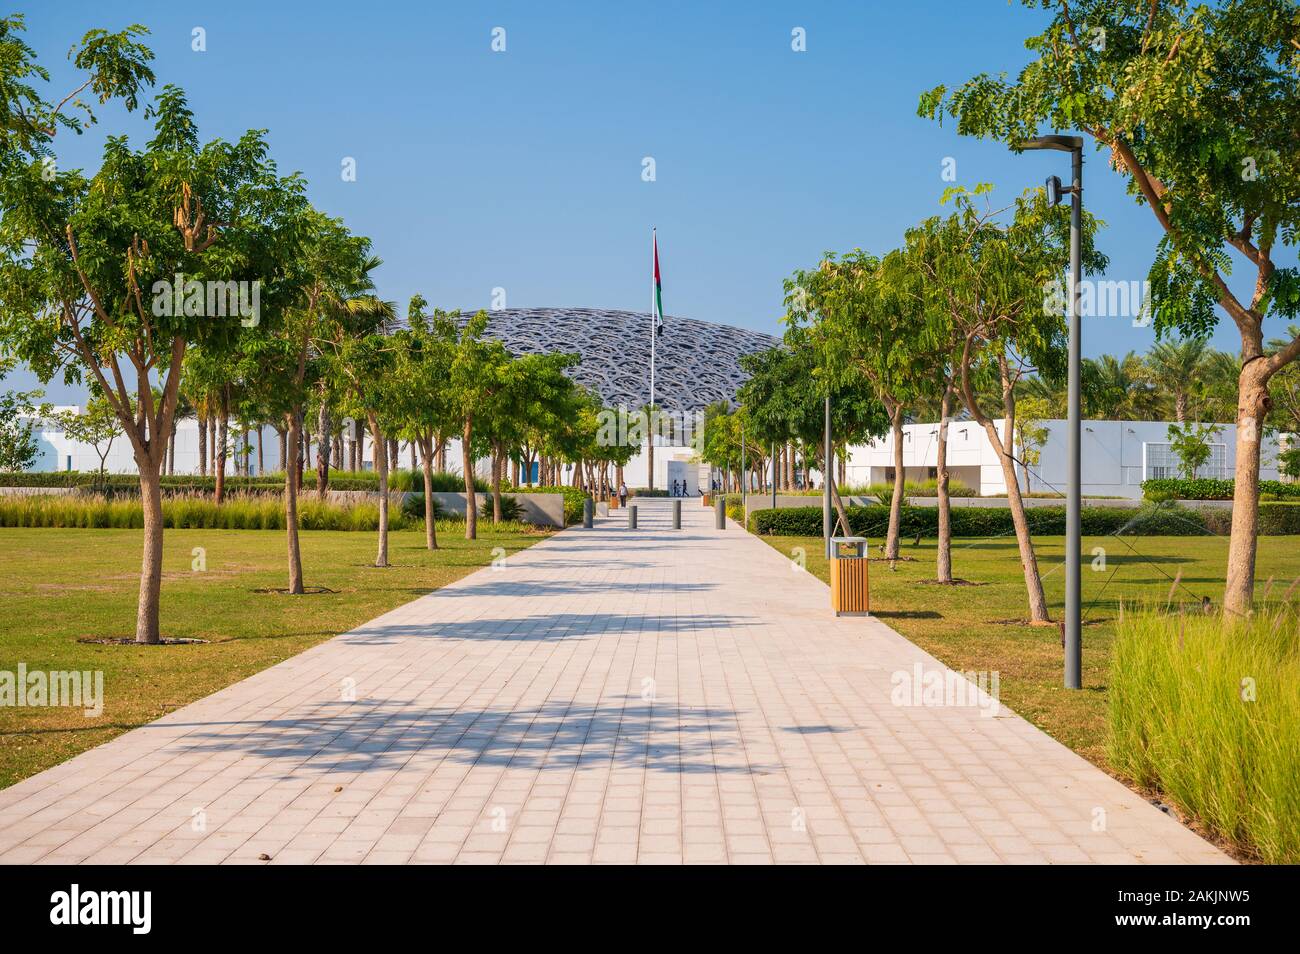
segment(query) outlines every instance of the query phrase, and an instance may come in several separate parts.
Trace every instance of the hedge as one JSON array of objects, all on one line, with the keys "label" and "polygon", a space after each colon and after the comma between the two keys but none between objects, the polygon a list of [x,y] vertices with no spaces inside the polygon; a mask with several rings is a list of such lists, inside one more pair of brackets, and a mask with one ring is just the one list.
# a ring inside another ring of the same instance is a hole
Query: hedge
[{"label": "hedge", "polygon": [[[139,478],[131,474],[101,474],[88,472],[57,471],[53,472],[14,472],[0,473],[0,486],[80,488],[117,495],[139,491]],[[284,487],[284,475],[280,473],[253,477],[226,475],[223,488],[229,493],[242,492],[253,494],[280,493]],[[328,489],[342,491],[378,491],[378,475],[373,472],[331,471]],[[215,477],[196,475],[164,475],[159,479],[164,492],[210,493],[215,491]],[[421,471],[400,470],[391,473],[389,482],[391,491],[423,492],[423,475]],[[434,473],[432,483],[434,492],[464,492],[464,480],[459,474]],[[318,484],[316,470],[309,468],[303,472],[303,492],[315,492]],[[482,493],[489,489],[487,481],[476,477],[475,486]]]},{"label": "hedge", "polygon": [[[1232,516],[1229,510],[1192,509],[1166,503],[1134,509],[1109,507],[1084,507],[1081,513],[1082,533],[1095,536],[1114,534],[1160,536],[1227,534]],[[820,506],[758,510],[750,516],[749,530],[762,535],[799,536],[821,536],[822,512]],[[951,510],[952,532],[954,537],[987,537],[1014,534],[1010,508],[956,507]],[[1260,504],[1260,535],[1300,535],[1300,506],[1284,503],[1264,503]],[[883,536],[888,528],[889,508],[882,505],[846,508],[853,533],[860,536]],[[938,509],[934,507],[903,507],[899,532],[904,536],[937,536]],[[1034,507],[1026,510],[1030,533],[1055,536],[1065,534],[1065,507]]]},{"label": "hedge", "polygon": [[[1174,499],[1195,500],[1229,500],[1233,498],[1235,481],[1231,479],[1197,478],[1191,480],[1179,478],[1160,478],[1143,481],[1141,485],[1144,496],[1148,499],[1157,501]],[[1288,499],[1300,499],[1300,483],[1285,483],[1273,480],[1260,480],[1260,493],[1262,498],[1273,497]]]}]

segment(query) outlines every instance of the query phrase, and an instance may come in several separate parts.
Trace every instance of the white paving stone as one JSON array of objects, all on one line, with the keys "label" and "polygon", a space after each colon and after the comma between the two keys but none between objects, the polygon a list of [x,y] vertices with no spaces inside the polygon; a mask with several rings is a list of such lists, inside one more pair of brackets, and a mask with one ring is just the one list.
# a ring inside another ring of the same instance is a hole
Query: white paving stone
[{"label": "white paving stone", "polygon": [[876,619],[832,617],[826,586],[735,526],[720,533],[698,500],[683,501],[683,531],[672,531],[668,500],[641,502],[639,531],[629,531],[622,510],[588,530],[572,529],[511,557],[504,570],[485,569],[158,720],[0,792],[0,863],[251,863],[264,854],[277,863],[1087,863],[1227,863],[1226,855],[1004,707],[995,718],[972,706],[900,707],[891,704],[892,673],[942,665]]}]

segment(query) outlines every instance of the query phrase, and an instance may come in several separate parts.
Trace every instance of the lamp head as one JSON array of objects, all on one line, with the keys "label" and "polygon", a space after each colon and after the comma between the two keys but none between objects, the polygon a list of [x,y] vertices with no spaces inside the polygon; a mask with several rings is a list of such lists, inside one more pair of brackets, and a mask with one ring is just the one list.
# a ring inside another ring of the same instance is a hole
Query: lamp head
[{"label": "lamp head", "polygon": [[1054,175],[1048,177],[1045,182],[1046,194],[1049,205],[1055,206],[1060,203],[1062,196],[1062,184],[1060,178]]},{"label": "lamp head", "polygon": [[1019,142],[1015,148],[1020,151],[1037,150],[1050,150],[1071,152],[1082,149],[1083,139],[1079,136],[1055,135],[1035,137]]}]

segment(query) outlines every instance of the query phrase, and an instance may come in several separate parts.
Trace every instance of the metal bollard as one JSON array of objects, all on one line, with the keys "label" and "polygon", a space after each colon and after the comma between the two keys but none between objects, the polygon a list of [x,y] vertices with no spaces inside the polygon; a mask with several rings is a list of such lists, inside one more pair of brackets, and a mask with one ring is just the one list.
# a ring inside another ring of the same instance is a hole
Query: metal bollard
[{"label": "metal bollard", "polygon": [[634,504],[630,504],[627,509],[628,511],[628,529],[637,530],[637,506]]},{"label": "metal bollard", "polygon": [[681,500],[676,498],[673,502],[673,530],[681,530]]},{"label": "metal bollard", "polygon": [[583,506],[583,527],[589,529],[593,527],[594,503],[591,498],[585,498]]},{"label": "metal bollard", "polygon": [[726,515],[725,500],[723,496],[719,495],[715,501],[715,528],[721,530],[726,529]]}]

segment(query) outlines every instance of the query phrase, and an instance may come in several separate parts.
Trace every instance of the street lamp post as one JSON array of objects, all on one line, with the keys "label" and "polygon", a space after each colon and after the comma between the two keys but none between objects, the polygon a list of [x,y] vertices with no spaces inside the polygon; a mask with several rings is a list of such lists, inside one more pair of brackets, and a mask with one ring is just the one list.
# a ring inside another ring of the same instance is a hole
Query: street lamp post
[{"label": "street lamp post", "polygon": [[830,478],[832,452],[831,403],[829,394],[825,397],[824,406],[824,446],[823,469],[823,529],[825,553],[828,560],[832,555],[832,547],[831,543],[832,531],[831,511],[832,501]]},{"label": "street lamp post", "polygon": [[741,450],[742,502],[742,512],[747,505],[747,494],[748,484],[747,463],[745,439],[745,428],[742,421],[741,439],[742,438]]},{"label": "street lamp post", "polygon": [[772,441],[770,461],[771,459],[772,503],[773,510],[777,509],[777,456],[776,443]]},{"label": "street lamp post", "polygon": [[1052,150],[1070,152],[1073,182],[1065,189],[1055,175],[1047,180],[1047,194],[1052,205],[1058,204],[1063,193],[1071,196],[1070,260],[1069,283],[1067,292],[1069,344],[1068,367],[1068,440],[1066,526],[1066,584],[1064,632],[1064,686],[1071,689],[1081,689],[1081,436],[1080,389],[1081,337],[1079,299],[1081,262],[1082,174],[1082,136],[1048,135],[1019,143],[1020,150]]}]

